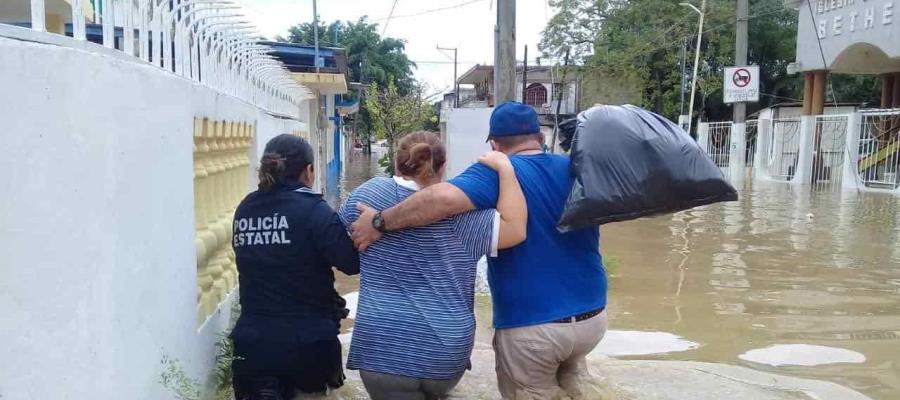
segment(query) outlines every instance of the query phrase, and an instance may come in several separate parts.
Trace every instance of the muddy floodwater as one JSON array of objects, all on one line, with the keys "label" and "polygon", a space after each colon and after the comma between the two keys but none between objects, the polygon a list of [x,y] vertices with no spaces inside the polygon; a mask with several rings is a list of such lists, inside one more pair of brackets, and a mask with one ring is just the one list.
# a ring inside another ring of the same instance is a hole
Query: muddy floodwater
[{"label": "muddy floodwater", "polygon": [[[677,214],[603,226],[601,233],[601,247],[608,264],[610,332],[597,351],[619,359],[702,361],[740,366],[763,372],[833,382],[877,399],[900,399],[900,197],[875,193],[837,192],[795,187],[778,183],[747,180],[738,185],[741,201],[704,207]],[[380,173],[376,161],[356,153],[345,165],[339,193],[332,192],[330,202],[336,204],[360,183]],[[490,349],[490,298],[483,294],[478,300],[479,333],[475,349]],[[489,376],[466,376],[459,391],[459,398],[491,397]],[[359,282],[357,278],[338,277],[338,288],[353,304]],[[352,333],[352,319],[345,322],[346,340]],[[482,366],[484,371],[493,371],[492,366]]]}]

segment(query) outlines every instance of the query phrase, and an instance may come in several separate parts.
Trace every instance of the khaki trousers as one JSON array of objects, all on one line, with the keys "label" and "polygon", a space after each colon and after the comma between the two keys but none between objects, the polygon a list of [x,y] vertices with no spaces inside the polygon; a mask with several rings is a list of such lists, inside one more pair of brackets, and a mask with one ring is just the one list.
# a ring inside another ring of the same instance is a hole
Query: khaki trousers
[{"label": "khaki trousers", "polygon": [[496,358],[496,370],[500,392],[503,398],[516,400],[529,399],[584,399],[597,397],[589,393],[592,383],[585,356],[592,351],[604,336],[608,326],[607,311],[602,313],[589,319],[572,323],[551,323],[522,327],[496,330],[493,342]]}]

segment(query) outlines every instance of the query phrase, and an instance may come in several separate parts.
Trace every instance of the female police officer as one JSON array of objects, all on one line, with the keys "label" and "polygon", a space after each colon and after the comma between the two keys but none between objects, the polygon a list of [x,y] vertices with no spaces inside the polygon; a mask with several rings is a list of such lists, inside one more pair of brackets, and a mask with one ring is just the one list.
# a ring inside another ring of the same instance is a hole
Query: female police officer
[{"label": "female police officer", "polygon": [[332,266],[349,275],[359,273],[358,255],[344,225],[319,194],[310,189],[314,181],[313,150],[304,139],[283,133],[267,143],[259,168],[259,190],[249,194],[237,208],[234,219],[233,242],[239,274],[241,315],[232,334],[235,359],[233,363],[235,396],[239,400],[260,400],[291,399],[297,392],[320,393],[343,385],[341,346],[338,337],[340,320],[346,316],[345,303],[335,290]]}]

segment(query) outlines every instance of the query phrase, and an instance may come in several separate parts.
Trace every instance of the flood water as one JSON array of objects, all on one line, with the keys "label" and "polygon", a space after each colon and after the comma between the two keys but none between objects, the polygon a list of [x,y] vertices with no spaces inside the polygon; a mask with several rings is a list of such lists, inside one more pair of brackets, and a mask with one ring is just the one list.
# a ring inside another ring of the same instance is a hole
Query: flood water
[{"label": "flood water", "polygon": [[[703,361],[737,365],[771,373],[830,381],[856,390],[874,399],[900,399],[900,197],[886,194],[818,191],[778,183],[746,181],[739,185],[741,201],[719,204],[666,216],[603,226],[600,245],[608,264],[610,333],[601,345],[604,353],[619,358]],[[340,194],[330,200],[334,205],[360,183],[379,173],[376,161],[356,154],[344,166]],[[489,297],[478,298],[479,333],[476,348],[490,348]],[[339,277],[338,289],[352,297],[358,286],[357,278]],[[461,385],[484,386],[491,379],[466,375]],[[460,398],[484,397],[462,386]],[[351,332],[352,320],[347,321],[344,332]]]}]

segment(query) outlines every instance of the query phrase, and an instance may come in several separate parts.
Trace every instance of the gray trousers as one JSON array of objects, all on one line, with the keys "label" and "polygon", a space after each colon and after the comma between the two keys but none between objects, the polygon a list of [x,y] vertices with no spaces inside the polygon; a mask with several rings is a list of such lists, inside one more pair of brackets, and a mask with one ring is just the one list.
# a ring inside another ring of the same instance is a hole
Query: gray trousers
[{"label": "gray trousers", "polygon": [[445,380],[421,379],[396,375],[379,373],[370,371],[360,370],[360,375],[366,389],[372,400],[435,400],[447,398],[448,394],[459,382],[463,374],[463,371],[456,378]]}]

